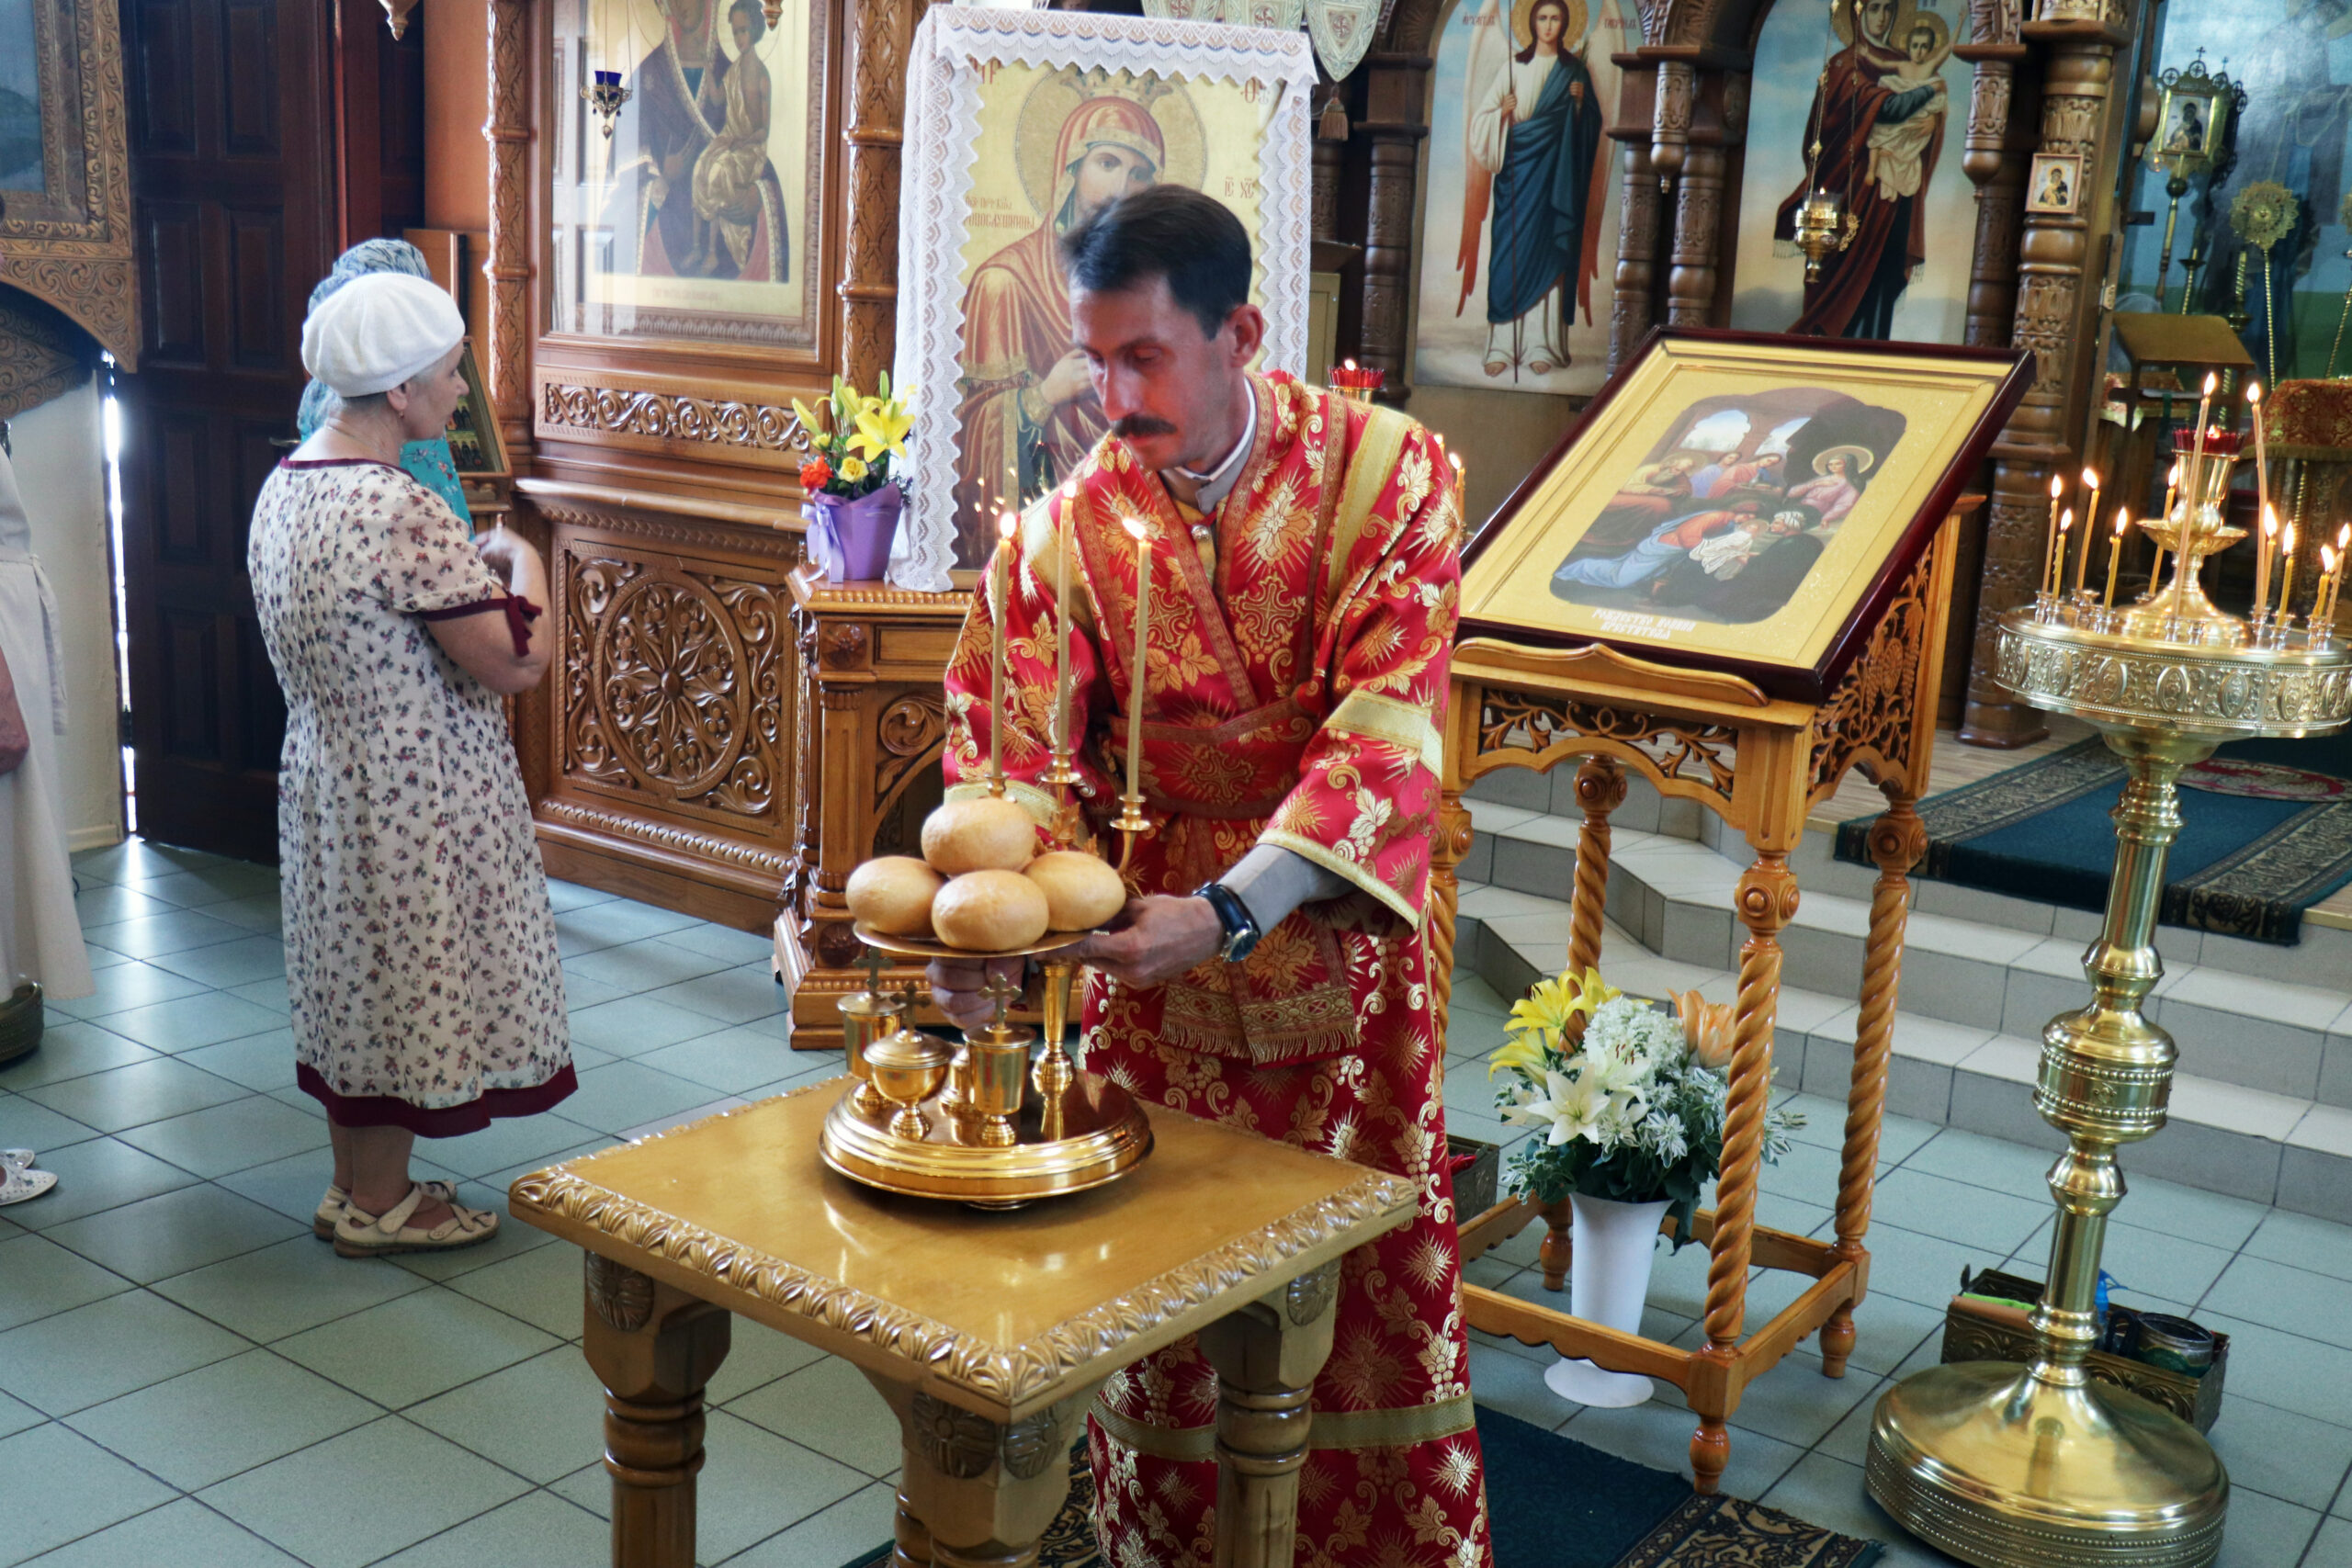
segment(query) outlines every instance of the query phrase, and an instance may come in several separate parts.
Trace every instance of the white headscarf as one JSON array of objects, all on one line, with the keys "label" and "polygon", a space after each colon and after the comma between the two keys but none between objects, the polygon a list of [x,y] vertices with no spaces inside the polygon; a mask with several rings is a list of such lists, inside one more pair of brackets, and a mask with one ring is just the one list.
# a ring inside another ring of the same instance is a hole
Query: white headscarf
[{"label": "white headscarf", "polygon": [[429,281],[400,274],[379,273],[356,277],[318,303],[304,322],[301,351],[304,368],[340,398],[352,399],[386,391],[432,368],[463,340],[465,322],[447,292]]}]

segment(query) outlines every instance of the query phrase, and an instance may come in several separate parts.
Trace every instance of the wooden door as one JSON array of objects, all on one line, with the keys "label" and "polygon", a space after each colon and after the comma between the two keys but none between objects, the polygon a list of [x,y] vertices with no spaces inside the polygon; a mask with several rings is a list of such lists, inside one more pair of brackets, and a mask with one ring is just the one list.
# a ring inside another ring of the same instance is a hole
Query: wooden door
[{"label": "wooden door", "polygon": [[334,260],[335,204],[327,103],[330,17],[322,6],[267,0],[121,0],[143,332],[141,373],[121,380],[123,525],[137,817],[141,833],[161,840],[265,862],[277,859],[276,775],[286,710],[258,629],[244,559],[254,499],[293,431],[301,386],[300,329],[309,289]]}]

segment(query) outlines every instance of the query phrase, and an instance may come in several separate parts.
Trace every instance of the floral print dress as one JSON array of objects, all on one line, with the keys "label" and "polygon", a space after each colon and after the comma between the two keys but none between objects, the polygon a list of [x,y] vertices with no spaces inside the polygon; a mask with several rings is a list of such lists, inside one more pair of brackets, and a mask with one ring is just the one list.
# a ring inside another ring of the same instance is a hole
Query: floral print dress
[{"label": "floral print dress", "polygon": [[400,1125],[426,1135],[452,1135],[552,1105],[574,1089],[556,933],[533,825],[500,698],[446,656],[424,622],[456,614],[503,612],[514,626],[537,610],[511,600],[445,502],[402,469],[366,460],[286,460],[262,486],[250,531],[248,568],[264,637],[287,700],[288,724],[279,775],[279,830],[288,993],[300,1083],[346,1125]]}]

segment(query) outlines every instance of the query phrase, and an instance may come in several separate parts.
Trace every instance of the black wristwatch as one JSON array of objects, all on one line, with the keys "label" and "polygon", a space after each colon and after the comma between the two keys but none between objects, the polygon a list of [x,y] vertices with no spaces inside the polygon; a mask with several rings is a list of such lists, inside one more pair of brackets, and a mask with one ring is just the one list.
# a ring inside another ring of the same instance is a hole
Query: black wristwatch
[{"label": "black wristwatch", "polygon": [[1238,962],[1246,958],[1258,943],[1262,934],[1246,906],[1239,897],[1220,883],[1211,882],[1197,889],[1193,896],[1207,900],[1216,914],[1225,933],[1218,955],[1226,963]]}]

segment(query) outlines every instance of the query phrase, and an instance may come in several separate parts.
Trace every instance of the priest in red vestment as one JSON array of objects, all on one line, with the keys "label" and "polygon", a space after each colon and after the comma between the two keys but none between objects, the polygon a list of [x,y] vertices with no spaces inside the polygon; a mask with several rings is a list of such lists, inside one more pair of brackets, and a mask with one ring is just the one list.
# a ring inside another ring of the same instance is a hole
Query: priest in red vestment
[{"label": "priest in red vestment", "polygon": [[963,434],[956,491],[959,561],[977,562],[994,544],[993,518],[1000,508],[1034,501],[1076,468],[1103,433],[1106,423],[1081,357],[1073,350],[1066,286],[1057,247],[1058,238],[1110,201],[1154,182],[1165,164],[1164,141],[1158,122],[1145,106],[1132,98],[1108,95],[1085,100],[1068,115],[1056,141],[1054,200],[1046,221],[980,263],[966,291],[959,391]]},{"label": "priest in red vestment", "polygon": [[[1409,1178],[1422,1195],[1415,1220],[1344,1259],[1333,1353],[1312,1390],[1310,1451],[1301,1473],[1297,1568],[1488,1568],[1491,1559],[1479,1442],[1474,1424],[1442,1097],[1442,1067],[1424,929],[1458,588],[1459,491],[1433,437],[1402,415],[1247,367],[1262,344],[1246,233],[1228,209],[1199,193],[1160,185],[1111,205],[1063,238],[1074,333],[1113,429],[1052,496],[1025,513],[1006,618],[1012,675],[1001,754],[1013,795],[1045,820],[1057,616],[1069,616],[1081,801],[1101,837],[1123,784],[1130,691],[1143,682],[1142,788],[1157,829],[1136,849],[1138,886],[1118,929],[1074,950],[1090,963],[1087,1064],[1142,1100]],[[1098,1394],[1089,1433],[1105,1563],[1206,1568],[1213,1553],[1216,1377],[1189,1339],[1117,1373]],[[984,789],[991,626],[986,595],[977,595],[947,680],[951,796]],[[984,1018],[979,964],[941,964],[931,974],[939,1005],[960,1022]],[[1151,576],[1147,658],[1133,657],[1139,560]],[[1055,529],[1071,525],[1070,581],[1058,579]]]}]

